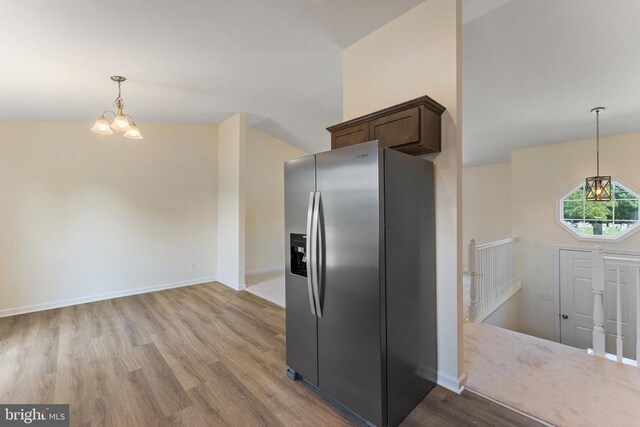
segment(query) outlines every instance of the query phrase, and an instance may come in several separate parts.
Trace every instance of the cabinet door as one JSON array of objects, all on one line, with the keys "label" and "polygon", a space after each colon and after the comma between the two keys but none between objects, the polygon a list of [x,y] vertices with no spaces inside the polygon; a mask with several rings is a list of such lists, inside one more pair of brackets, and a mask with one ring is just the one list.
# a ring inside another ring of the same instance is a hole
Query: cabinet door
[{"label": "cabinet door", "polygon": [[441,116],[428,109],[421,105],[420,109],[421,119],[420,124],[421,140],[419,145],[414,146],[420,150],[415,154],[421,154],[439,152],[441,151]]},{"label": "cabinet door", "polygon": [[356,125],[343,129],[338,130],[332,133],[332,149],[335,149],[352,145],[370,141],[369,123],[361,123],[363,124]]},{"label": "cabinet door", "polygon": [[370,124],[372,139],[380,141],[384,147],[397,147],[409,144],[420,143],[420,114],[419,107],[415,107],[373,120]]}]

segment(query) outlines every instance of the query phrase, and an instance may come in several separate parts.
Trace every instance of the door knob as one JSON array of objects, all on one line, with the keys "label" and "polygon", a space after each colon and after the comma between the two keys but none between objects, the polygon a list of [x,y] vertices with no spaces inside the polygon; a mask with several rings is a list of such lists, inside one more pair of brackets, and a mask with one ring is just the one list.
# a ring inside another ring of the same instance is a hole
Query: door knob
[{"label": "door knob", "polygon": [[560,316],[564,319],[568,319],[569,316],[565,314],[563,314]]}]

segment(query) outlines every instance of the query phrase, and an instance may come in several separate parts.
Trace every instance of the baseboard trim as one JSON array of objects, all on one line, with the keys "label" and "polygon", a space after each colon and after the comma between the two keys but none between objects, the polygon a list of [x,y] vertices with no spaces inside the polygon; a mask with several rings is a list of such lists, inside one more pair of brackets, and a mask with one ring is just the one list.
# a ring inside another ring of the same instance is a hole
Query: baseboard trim
[{"label": "baseboard trim", "polygon": [[499,401],[483,393],[474,390],[470,388],[466,388],[467,391],[488,400],[501,406],[505,408],[520,414],[545,426],[554,427],[554,425],[547,422],[539,418],[525,412],[516,408]]},{"label": "baseboard trim", "polygon": [[201,278],[151,286],[110,292],[82,297],[56,301],[0,310],[0,318],[5,317],[41,311],[81,304],[122,297],[147,293],[174,288],[203,284],[216,281],[216,277],[205,277]]},{"label": "baseboard trim", "polygon": [[222,284],[226,286],[235,291],[242,291],[246,289],[246,284],[244,284],[244,283],[237,286],[229,284],[222,279],[219,279],[218,277],[217,282]]},{"label": "baseboard trim", "polygon": [[457,394],[461,394],[464,391],[466,382],[466,374],[464,373],[456,379],[454,379],[442,373],[438,373],[437,380],[437,384]]},{"label": "baseboard trim", "polygon": [[275,266],[247,271],[245,273],[246,275],[250,275],[257,274],[273,272],[277,271],[281,271],[285,269],[285,265],[278,265],[280,266]]}]

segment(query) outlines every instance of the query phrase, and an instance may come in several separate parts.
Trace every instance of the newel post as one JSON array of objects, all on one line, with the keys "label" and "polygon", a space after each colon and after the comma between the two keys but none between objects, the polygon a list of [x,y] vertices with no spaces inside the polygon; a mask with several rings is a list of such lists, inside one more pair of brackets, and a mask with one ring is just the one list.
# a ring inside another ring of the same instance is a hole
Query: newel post
[{"label": "newel post", "polygon": [[475,239],[471,239],[468,248],[468,258],[470,278],[470,295],[469,316],[469,320],[475,322],[478,317],[478,289],[477,278],[478,274],[477,269],[477,245]]},{"label": "newel post", "polygon": [[603,297],[605,286],[605,272],[603,248],[597,245],[592,252],[592,289],[594,296],[593,319],[593,354],[601,357],[605,357],[605,343],[604,320],[604,301]]}]

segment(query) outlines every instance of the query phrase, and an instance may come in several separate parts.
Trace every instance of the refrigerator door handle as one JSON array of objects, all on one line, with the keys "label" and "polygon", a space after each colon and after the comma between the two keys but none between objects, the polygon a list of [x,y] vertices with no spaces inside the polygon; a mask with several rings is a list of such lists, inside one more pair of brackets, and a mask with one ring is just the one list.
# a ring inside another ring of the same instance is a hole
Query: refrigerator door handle
[{"label": "refrigerator door handle", "polygon": [[314,212],[315,192],[310,192],[307,216],[306,254],[307,262],[307,283],[310,307],[312,314],[316,315],[313,288],[314,276],[315,252],[313,234]]},{"label": "refrigerator door handle", "polygon": [[319,290],[321,279],[321,270],[323,263],[322,236],[321,231],[320,210],[321,194],[320,192],[316,192],[314,204],[314,213],[313,238],[314,256],[313,265],[314,273],[313,288],[315,299],[315,312],[318,318],[322,318],[322,310]]}]

